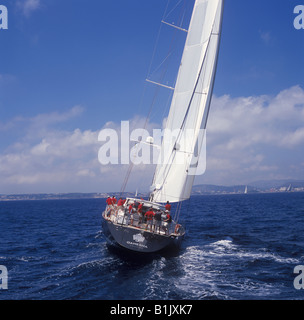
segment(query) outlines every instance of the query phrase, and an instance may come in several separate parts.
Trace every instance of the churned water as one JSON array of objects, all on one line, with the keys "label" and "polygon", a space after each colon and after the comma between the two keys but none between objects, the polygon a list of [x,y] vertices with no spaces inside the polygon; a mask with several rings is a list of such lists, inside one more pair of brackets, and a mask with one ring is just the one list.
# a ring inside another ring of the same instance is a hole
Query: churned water
[{"label": "churned water", "polygon": [[185,207],[182,216],[186,226],[187,234],[179,252],[143,255],[113,248],[108,246],[101,230],[101,213],[105,206],[105,199],[32,201],[0,202],[0,264],[8,269],[7,290],[0,290],[0,300],[16,300],[27,299],[42,300],[57,299],[120,300],[211,299],[229,300],[284,299],[303,299],[304,291],[295,289],[293,282],[296,276],[294,272],[295,266],[304,264],[304,193],[285,193],[283,194],[261,194],[206,196],[194,196]]}]

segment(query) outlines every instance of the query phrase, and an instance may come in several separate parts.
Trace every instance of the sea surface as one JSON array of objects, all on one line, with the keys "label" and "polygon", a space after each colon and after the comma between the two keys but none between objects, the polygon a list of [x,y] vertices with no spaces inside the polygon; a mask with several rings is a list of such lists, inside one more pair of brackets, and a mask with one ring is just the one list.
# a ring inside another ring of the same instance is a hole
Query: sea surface
[{"label": "sea surface", "polygon": [[304,289],[295,289],[294,282],[296,275],[294,271],[295,266],[304,264],[304,193],[282,193],[280,194],[252,194],[205,196],[194,196],[183,207],[182,218],[186,224],[187,234],[179,252],[168,252],[160,254],[136,254],[123,250],[116,249],[108,245],[101,230],[101,214],[105,206],[105,199],[0,202],[0,264],[8,269],[7,290],[0,290],[0,300],[135,300],[178,300],[182,299],[205,300],[299,300],[304,298]]}]

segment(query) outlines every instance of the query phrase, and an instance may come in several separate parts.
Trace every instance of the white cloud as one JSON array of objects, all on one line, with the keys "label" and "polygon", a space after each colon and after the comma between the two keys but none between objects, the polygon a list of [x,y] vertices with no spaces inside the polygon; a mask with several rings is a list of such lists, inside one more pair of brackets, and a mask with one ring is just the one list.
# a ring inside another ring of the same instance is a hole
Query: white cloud
[{"label": "white cloud", "polygon": [[[12,83],[16,80],[16,77],[10,74],[0,74],[0,89],[2,89],[7,85],[11,84]],[[1,90],[0,92],[1,94]]]},{"label": "white cloud", "polygon": [[[303,170],[299,163],[303,159],[304,141],[304,90],[297,85],[281,92],[275,96],[268,96],[244,97],[232,98],[228,96],[214,97],[212,104],[207,131],[207,168],[206,175],[195,180],[201,182],[232,184],[230,183],[247,183],[258,179],[289,178],[303,178]],[[293,170],[287,169],[286,162],[293,163]]]},{"label": "white cloud", "polygon": [[32,118],[28,119],[20,117],[12,120],[3,126],[6,135],[9,136],[11,132],[19,132],[17,140],[0,153],[0,193],[23,192],[55,192],[56,190],[67,191],[69,188],[74,190],[83,188],[84,186],[78,177],[94,177],[94,171],[99,171],[97,155],[99,145],[97,139],[98,131],[76,129],[72,131],[68,131],[58,128],[58,125],[68,121],[82,114],[83,108],[77,105],[66,112],[60,113],[55,112],[48,114],[40,114]]},{"label": "white cloud", "polygon": [[21,1],[17,1],[17,7],[21,10],[24,15],[28,17],[29,16],[35,11],[39,9],[41,6],[40,0],[23,0]]},{"label": "white cloud", "polygon": [[261,31],[260,29],[260,37],[265,44],[269,44],[271,41],[272,40],[271,33],[267,31]]},{"label": "white cloud", "polygon": [[[303,152],[304,148],[304,90],[296,85],[273,96],[239,97],[233,98],[228,95],[213,98],[207,130],[207,169],[205,174],[196,178],[195,183],[232,184],[245,184],[261,179],[304,178]],[[112,165],[102,166],[98,160],[98,152],[102,144],[98,139],[99,130],[81,129],[65,130],[66,123],[82,115],[84,109],[79,105],[65,112],[53,112],[49,114],[40,114],[30,119],[20,117],[3,124],[2,130],[8,138],[14,133],[14,140],[4,150],[0,151],[0,193],[57,192],[77,192],[119,191],[127,173],[128,165]],[[133,168],[127,190],[147,189],[151,182],[154,166],[140,165]],[[135,116],[130,122],[130,131],[144,126],[145,119]],[[120,122],[109,122],[99,129],[112,128],[120,135]],[[161,128],[159,124],[147,123],[147,129],[151,134],[153,128]]]},{"label": "white cloud", "polygon": [[[55,112],[48,114],[40,114],[30,119],[21,117],[16,118],[3,125],[6,135],[14,131],[20,132],[17,140],[0,153],[0,193],[21,193],[62,192],[96,192],[108,190],[119,190],[122,184],[127,171],[128,165],[112,165],[102,166],[98,160],[98,151],[102,144],[98,139],[99,130],[82,130],[78,128],[71,131],[61,129],[65,123],[82,114],[84,108],[77,106],[64,113]],[[134,171],[137,180],[139,174],[144,175],[149,171],[152,177],[152,168],[145,166],[135,166]],[[130,131],[136,128],[141,128],[144,124],[145,119],[136,117],[130,121]],[[101,129],[112,128],[120,135],[120,123],[109,122]],[[129,181],[134,185],[134,176]],[[152,125],[147,125],[151,129]]]}]

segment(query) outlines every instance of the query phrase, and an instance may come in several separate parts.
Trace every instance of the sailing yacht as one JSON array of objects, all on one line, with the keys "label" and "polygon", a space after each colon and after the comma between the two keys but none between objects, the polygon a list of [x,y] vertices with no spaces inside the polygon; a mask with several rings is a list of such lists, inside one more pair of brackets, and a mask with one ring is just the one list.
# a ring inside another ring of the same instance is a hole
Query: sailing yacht
[{"label": "sailing yacht", "polygon": [[[179,246],[185,234],[185,229],[178,221],[180,213],[176,214],[174,220],[165,203],[177,203],[180,211],[179,204],[190,198],[192,188],[198,164],[196,155],[200,152],[202,140],[198,137],[206,128],[215,77],[218,56],[223,13],[224,0],[195,0],[183,53],[177,77],[160,151],[161,158],[156,167],[150,192],[149,200],[145,200],[137,198],[127,198],[123,205],[108,205],[102,215],[102,224],[104,232],[110,243],[138,252],[156,252],[166,248]],[[156,218],[145,220],[145,213],[152,211],[163,217],[160,223]],[[172,132],[178,133],[172,136]],[[177,26],[166,23],[173,27]]]}]

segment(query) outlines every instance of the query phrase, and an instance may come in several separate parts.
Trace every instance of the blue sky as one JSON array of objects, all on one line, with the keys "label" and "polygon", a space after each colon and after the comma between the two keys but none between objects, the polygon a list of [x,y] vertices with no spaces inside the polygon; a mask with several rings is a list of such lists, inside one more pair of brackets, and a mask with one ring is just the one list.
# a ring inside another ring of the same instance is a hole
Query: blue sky
[{"label": "blue sky", "polygon": [[[97,154],[100,144],[97,140],[98,131],[106,126],[119,127],[121,120],[128,120],[139,125],[147,114],[148,107],[140,104],[159,26],[168,0],[132,0],[128,1],[78,0],[0,0],[0,4],[7,5],[9,16],[9,30],[0,30],[0,193],[55,192],[94,192],[120,189],[126,168],[105,168],[98,164]],[[197,179],[197,183],[231,184],[236,183],[246,184],[253,180],[293,178],[304,179],[303,147],[304,143],[304,80],[303,75],[304,29],[296,30],[293,25],[293,8],[301,2],[293,0],[226,0],[225,6],[221,47],[214,91],[214,106],[211,110],[207,138],[207,173]],[[161,118],[154,114],[149,123],[150,128],[159,124]],[[136,177],[147,169],[137,168],[134,173]],[[148,186],[151,177],[145,177]],[[135,188],[135,179],[129,186]],[[258,131],[263,135],[263,139],[257,136]]]}]

